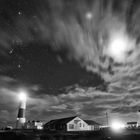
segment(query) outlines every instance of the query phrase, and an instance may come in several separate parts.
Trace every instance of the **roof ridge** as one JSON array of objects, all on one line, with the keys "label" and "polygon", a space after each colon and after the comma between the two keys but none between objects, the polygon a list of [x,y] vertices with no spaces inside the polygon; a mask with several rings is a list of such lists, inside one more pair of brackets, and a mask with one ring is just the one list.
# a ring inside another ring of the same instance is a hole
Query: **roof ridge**
[{"label": "roof ridge", "polygon": [[51,121],[56,121],[60,120],[73,118],[77,117],[79,116],[72,116],[70,117],[61,118],[50,120]]}]

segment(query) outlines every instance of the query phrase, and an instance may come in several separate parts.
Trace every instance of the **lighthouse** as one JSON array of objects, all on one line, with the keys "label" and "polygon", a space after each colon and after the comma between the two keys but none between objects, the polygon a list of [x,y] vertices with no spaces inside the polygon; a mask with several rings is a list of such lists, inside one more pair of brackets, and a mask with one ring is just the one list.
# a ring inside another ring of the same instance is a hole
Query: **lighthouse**
[{"label": "lighthouse", "polygon": [[19,101],[19,105],[17,117],[16,124],[16,129],[22,129],[23,128],[26,121],[25,115],[26,107],[26,94],[23,92],[22,92],[18,95]]}]

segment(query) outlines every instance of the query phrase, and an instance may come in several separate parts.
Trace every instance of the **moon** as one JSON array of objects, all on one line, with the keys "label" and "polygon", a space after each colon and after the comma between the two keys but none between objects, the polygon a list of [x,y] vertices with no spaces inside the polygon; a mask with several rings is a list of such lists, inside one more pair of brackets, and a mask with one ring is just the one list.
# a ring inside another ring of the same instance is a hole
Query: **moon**
[{"label": "moon", "polygon": [[108,44],[107,49],[107,55],[114,59],[114,61],[119,62],[117,63],[122,63],[126,61],[127,59],[127,52],[128,52],[133,49],[133,47],[132,42],[133,42],[131,38],[130,38],[125,34],[117,33],[119,34],[116,34],[112,36],[111,37]]}]

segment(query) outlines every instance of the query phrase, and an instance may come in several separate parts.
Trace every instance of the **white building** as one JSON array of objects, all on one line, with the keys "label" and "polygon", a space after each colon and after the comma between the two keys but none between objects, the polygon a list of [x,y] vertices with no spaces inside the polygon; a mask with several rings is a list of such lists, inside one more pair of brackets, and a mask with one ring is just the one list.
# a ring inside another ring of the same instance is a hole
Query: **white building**
[{"label": "white building", "polygon": [[83,120],[80,118],[76,116],[72,117],[64,118],[60,119],[52,120],[47,123],[44,125],[44,129],[49,130],[55,130],[53,131],[57,130],[62,131],[60,130],[65,131],[93,131],[98,130],[100,129],[100,125],[97,123],[91,120]]},{"label": "white building", "polygon": [[66,124],[67,127],[67,131],[80,131],[89,130],[89,127],[87,123],[78,117],[76,117],[74,118],[68,122]]},{"label": "white building", "polygon": [[43,122],[41,121],[36,121],[32,120],[34,121],[27,121],[25,124],[25,128],[28,129],[43,129]]}]

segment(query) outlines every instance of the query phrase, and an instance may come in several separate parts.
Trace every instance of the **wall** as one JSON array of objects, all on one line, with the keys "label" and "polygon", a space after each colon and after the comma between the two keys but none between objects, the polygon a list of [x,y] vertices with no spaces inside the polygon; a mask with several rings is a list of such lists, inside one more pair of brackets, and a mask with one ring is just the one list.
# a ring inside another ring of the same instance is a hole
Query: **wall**
[{"label": "wall", "polygon": [[78,117],[75,118],[71,121],[67,123],[67,131],[83,131],[90,130],[89,126],[88,125],[88,124]]},{"label": "wall", "polygon": [[89,125],[89,130],[95,130],[94,125]]}]

